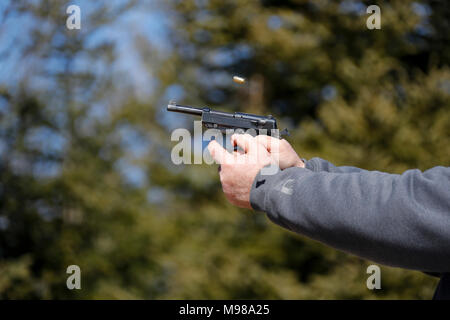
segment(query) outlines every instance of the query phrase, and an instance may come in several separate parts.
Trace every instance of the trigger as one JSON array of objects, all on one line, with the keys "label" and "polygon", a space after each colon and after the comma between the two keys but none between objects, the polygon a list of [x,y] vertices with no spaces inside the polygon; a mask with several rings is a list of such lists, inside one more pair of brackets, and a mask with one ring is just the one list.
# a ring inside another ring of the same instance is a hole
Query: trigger
[{"label": "trigger", "polygon": [[290,134],[287,128],[283,129],[280,133],[280,136],[290,136]]}]

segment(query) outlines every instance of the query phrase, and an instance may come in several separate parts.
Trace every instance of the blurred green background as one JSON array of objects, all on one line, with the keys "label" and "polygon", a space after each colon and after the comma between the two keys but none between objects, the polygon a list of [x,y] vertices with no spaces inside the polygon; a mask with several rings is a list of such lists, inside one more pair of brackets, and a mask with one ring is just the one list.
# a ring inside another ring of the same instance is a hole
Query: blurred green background
[{"label": "blurred green background", "polygon": [[[227,203],[221,191],[216,165],[172,165],[170,131],[181,126],[191,129],[194,118],[165,112],[168,100],[174,98],[182,104],[212,107],[221,110],[273,115],[292,132],[289,140],[303,158],[318,156],[337,164],[398,173],[411,168],[425,169],[438,165],[450,166],[450,9],[448,1],[367,1],[245,0],[113,1],[5,0],[0,3],[0,299],[175,299],[384,299],[431,298],[437,280],[422,273],[381,266],[381,290],[366,289],[366,269],[371,263],[286,231],[268,221],[265,215],[235,208]],[[66,29],[66,8],[73,3],[81,7],[82,30]],[[381,7],[381,30],[366,29],[366,7],[372,3]],[[66,289],[66,267],[73,264],[81,266],[81,290]],[[234,74],[249,79],[244,86],[231,82]]]}]

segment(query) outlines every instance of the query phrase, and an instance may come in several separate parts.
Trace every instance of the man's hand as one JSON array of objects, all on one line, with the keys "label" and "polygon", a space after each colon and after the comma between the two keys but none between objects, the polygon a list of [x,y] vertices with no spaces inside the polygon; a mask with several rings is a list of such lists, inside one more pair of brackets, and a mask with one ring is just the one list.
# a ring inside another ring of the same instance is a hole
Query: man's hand
[{"label": "man's hand", "polygon": [[233,204],[239,207],[251,209],[250,200],[250,193],[253,181],[260,170],[267,165],[274,162],[265,146],[259,144],[255,138],[248,134],[234,134],[231,139],[232,143],[242,148],[243,152],[236,152],[230,153],[222,147],[214,140],[209,143],[208,150],[215,161],[221,165],[220,176],[220,180],[222,184],[223,191],[227,199]]},{"label": "man's hand", "polygon": [[278,164],[281,170],[292,167],[297,167],[304,168],[305,166],[304,162],[300,158],[290,144],[284,139],[281,140],[270,136],[263,135],[259,135],[255,137],[256,141],[264,146],[271,155],[272,159]]},{"label": "man's hand", "polygon": [[237,152],[229,153],[215,141],[211,141],[208,148],[211,155],[217,163],[221,164],[220,178],[225,196],[234,205],[245,208],[251,208],[250,201],[250,193],[252,184],[259,171],[268,164],[277,164],[282,170],[291,167],[305,167],[304,163],[286,140],[281,140],[268,136],[262,135],[254,137],[248,134],[234,134],[231,138],[232,144],[241,148],[244,152]]}]

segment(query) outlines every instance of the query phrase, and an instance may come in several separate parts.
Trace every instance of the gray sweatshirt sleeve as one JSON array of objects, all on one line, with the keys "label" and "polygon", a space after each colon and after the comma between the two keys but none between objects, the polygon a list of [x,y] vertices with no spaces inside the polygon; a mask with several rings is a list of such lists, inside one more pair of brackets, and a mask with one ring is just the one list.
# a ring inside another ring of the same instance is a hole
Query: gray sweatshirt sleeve
[{"label": "gray sweatshirt sleeve", "polygon": [[258,174],[253,184],[250,197],[252,207],[256,210],[265,212],[272,221],[283,227],[322,242],[336,248],[382,264],[431,272],[450,272],[450,167],[436,167],[423,172],[416,170],[409,170],[400,175],[365,170],[349,167],[336,167],[326,161],[316,158],[306,162],[306,168],[289,168],[272,175]]},{"label": "gray sweatshirt sleeve", "polygon": [[304,160],[306,168],[316,172],[320,172],[322,171],[336,173],[344,173],[363,172],[367,172],[366,170],[355,167],[347,166],[342,166],[338,167],[327,161],[323,159],[316,157],[308,161]]}]

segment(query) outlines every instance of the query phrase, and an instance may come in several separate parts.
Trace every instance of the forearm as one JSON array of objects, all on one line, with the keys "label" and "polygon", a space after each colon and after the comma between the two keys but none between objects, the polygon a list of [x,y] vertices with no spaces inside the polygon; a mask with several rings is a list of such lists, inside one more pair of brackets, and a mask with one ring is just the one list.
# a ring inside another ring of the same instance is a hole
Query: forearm
[{"label": "forearm", "polygon": [[337,248],[374,261],[389,265],[427,271],[443,272],[450,270],[450,172],[448,168],[438,167],[423,173],[417,170],[410,170],[401,175],[395,175],[372,171],[350,169],[350,173],[320,171],[316,172],[308,169],[290,168],[271,176],[258,175],[254,182],[250,197],[253,208],[266,212],[269,218],[279,225]]},{"label": "forearm", "polygon": [[336,166],[333,164],[323,159],[316,157],[309,160],[304,160],[305,164],[305,168],[315,172],[319,172],[342,173],[350,173],[368,171],[363,169],[355,167],[349,166]]}]

